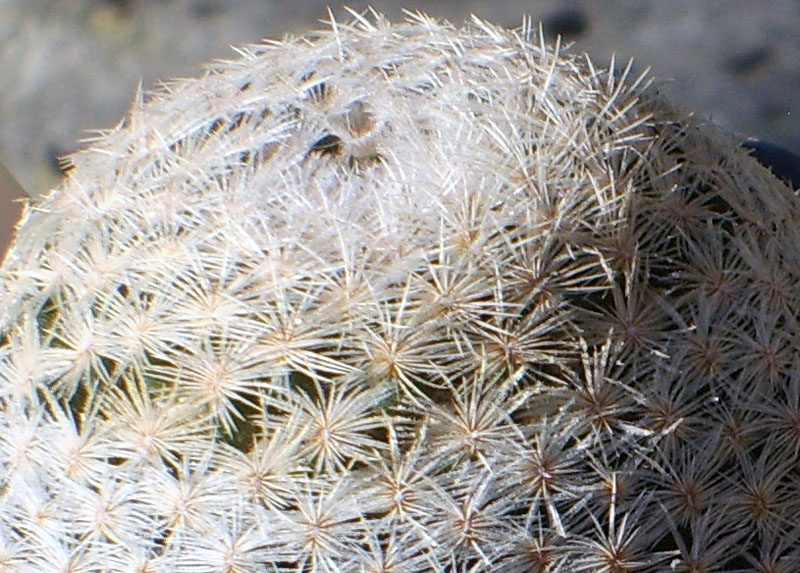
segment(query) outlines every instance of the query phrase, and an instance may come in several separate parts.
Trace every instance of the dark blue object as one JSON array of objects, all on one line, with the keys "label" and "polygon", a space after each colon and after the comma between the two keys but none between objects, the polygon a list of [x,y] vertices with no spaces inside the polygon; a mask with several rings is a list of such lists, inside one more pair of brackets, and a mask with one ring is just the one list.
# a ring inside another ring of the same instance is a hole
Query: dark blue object
[{"label": "dark blue object", "polygon": [[772,173],[778,178],[783,180],[796,189],[800,189],[800,156],[774,144],[754,139],[748,139],[742,145],[746,148],[752,150],[752,156],[756,158],[762,165],[771,169]]}]

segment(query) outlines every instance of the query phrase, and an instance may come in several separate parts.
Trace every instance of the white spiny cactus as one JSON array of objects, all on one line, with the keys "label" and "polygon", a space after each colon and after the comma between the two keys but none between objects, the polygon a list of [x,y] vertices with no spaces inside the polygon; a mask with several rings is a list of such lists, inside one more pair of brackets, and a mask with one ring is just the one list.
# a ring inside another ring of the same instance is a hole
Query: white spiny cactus
[{"label": "white spiny cactus", "polygon": [[396,26],[375,15],[298,39],[242,48],[238,60],[215,63],[201,79],[177,81],[136,100],[127,119],[70,158],[74,167],[60,187],[27,207],[0,277],[0,571],[330,571],[459,572],[795,571],[800,558],[800,293],[800,210],[796,196],[738,147],[738,141],[668,105],[644,77],[598,69],[587,59],[549,47],[527,29],[512,33],[476,20],[462,30],[418,15]]}]

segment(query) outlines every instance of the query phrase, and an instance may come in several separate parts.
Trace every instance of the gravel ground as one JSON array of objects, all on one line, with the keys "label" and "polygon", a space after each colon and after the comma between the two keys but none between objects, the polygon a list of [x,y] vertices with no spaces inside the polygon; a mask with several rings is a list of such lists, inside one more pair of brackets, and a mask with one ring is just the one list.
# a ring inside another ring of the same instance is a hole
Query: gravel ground
[{"label": "gravel ground", "polygon": [[[0,156],[30,192],[41,193],[58,182],[58,156],[77,148],[88,129],[111,127],[123,116],[138,84],[152,89],[157,79],[198,74],[198,65],[211,59],[235,57],[228,46],[256,42],[261,38],[303,33],[327,18],[327,0],[0,0]],[[614,52],[618,62],[633,57],[639,70],[649,66],[657,78],[670,81],[664,88],[676,102],[740,134],[759,136],[800,152],[800,32],[800,3],[796,0],[573,0],[409,1],[406,6],[461,24],[472,13],[504,25],[517,26],[525,14],[542,21],[551,36],[558,32],[575,44],[571,49],[589,52],[597,62],[605,64]],[[404,18],[397,2],[376,0],[371,4],[394,20]],[[350,19],[341,8],[333,10],[338,20]],[[367,7],[365,2],[349,3],[357,11]]]}]

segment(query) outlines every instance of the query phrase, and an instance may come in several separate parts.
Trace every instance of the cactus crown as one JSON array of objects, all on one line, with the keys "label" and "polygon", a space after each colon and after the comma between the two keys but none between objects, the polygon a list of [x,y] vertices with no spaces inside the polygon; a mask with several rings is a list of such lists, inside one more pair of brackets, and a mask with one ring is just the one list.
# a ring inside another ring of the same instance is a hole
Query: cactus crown
[{"label": "cactus crown", "polygon": [[0,330],[0,569],[52,571],[665,571],[704,571],[789,566],[799,560],[800,396],[798,355],[798,210],[795,197],[725,135],[668,105],[642,75],[598,69],[589,60],[546,45],[526,28],[513,33],[477,20],[461,30],[417,14],[395,26],[376,15],[297,39],[242,48],[237,60],[215,63],[201,79],[176,81],[137,99],[126,119],[71,158],[74,170],[56,191],[29,206],[2,269]]}]

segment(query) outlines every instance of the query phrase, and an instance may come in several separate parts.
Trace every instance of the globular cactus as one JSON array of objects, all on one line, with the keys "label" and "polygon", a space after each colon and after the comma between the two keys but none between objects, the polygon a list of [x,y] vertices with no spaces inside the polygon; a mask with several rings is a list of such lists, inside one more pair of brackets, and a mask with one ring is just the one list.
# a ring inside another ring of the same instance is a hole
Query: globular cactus
[{"label": "globular cactus", "polygon": [[795,571],[800,560],[800,367],[799,342],[800,212],[796,196],[739,147],[737,140],[669,105],[643,76],[601,68],[546,44],[526,27],[513,33],[476,20],[462,30],[418,15],[396,26],[375,15],[294,40],[242,48],[238,60],[215,63],[201,79],[177,81],[136,100],[127,119],[70,158],[74,168],[58,189],[27,207],[2,269],[0,328],[0,571],[500,571],[504,572]]}]

